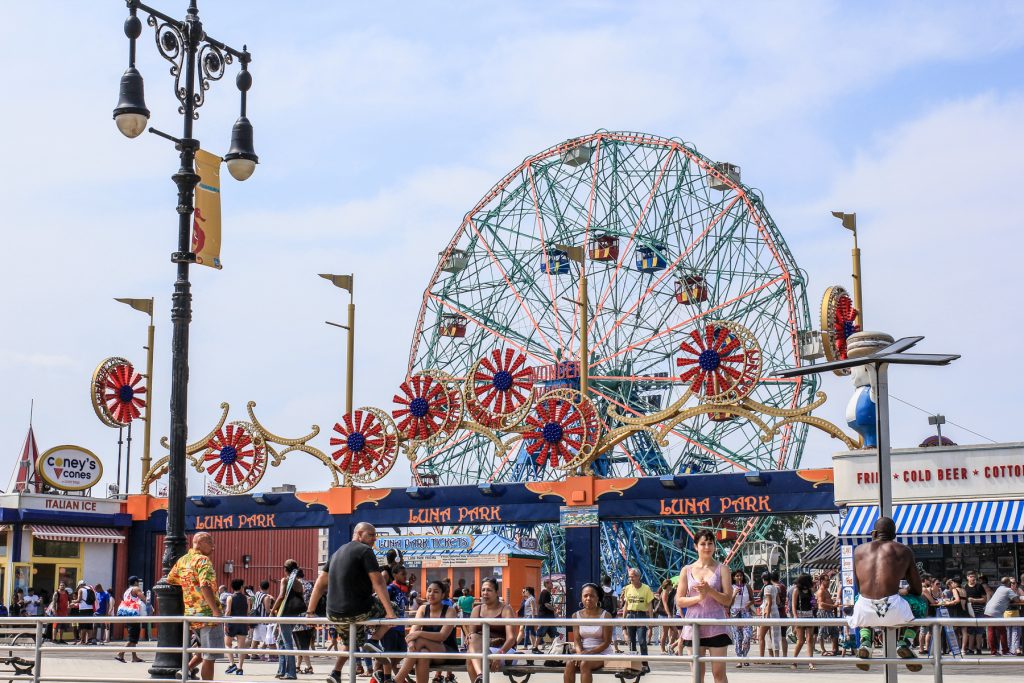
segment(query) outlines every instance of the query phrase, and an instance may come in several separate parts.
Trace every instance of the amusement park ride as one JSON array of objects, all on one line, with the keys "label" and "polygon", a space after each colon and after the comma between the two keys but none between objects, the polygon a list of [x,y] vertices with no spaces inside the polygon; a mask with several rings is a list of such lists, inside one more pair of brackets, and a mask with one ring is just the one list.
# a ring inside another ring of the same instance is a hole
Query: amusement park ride
[{"label": "amusement park ride", "polygon": [[[499,181],[468,213],[443,251],[424,293],[413,336],[407,371],[390,411],[369,407],[351,410],[334,425],[328,451],[311,445],[320,427],[291,440],[270,432],[247,405],[248,420],[228,421],[228,404],[213,429],[186,448],[191,464],[227,493],[247,492],[292,452],[304,452],[325,463],[336,485],[357,486],[379,481],[404,454],[416,486],[547,481],[573,476],[628,477],[794,469],[799,464],[808,427],[817,428],[855,449],[861,442],[811,412],[826,402],[814,376],[781,377],[776,373],[825,355],[828,360],[845,358],[847,337],[860,329],[858,308],[842,287],[829,288],[822,303],[820,329],[814,329],[807,301],[807,283],[757,191],[741,184],[739,166],[711,161],[688,143],[639,133],[601,131],[567,141],[530,156]],[[714,526],[732,556],[746,540],[760,539],[770,519],[752,516],[738,521],[718,519],[602,523],[602,566],[616,574],[638,565],[657,578],[682,565],[695,526]],[[127,360],[107,359],[93,378],[95,405],[107,424],[124,424],[137,416],[143,387]],[[558,571],[562,530],[552,526],[506,529],[509,535],[535,534]],[[144,490],[168,471],[166,455],[144,474]]]}]

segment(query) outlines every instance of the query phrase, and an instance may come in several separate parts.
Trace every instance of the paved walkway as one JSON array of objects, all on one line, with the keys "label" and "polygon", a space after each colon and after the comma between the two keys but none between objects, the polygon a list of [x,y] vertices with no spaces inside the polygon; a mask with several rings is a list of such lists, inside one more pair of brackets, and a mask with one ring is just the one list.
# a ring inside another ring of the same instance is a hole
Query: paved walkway
[{"label": "paved walkway", "polygon": [[[809,683],[824,681],[831,683],[883,681],[881,666],[876,664],[870,672],[861,672],[853,667],[851,658],[837,660],[847,663],[828,665],[823,662],[836,660],[823,657],[815,672],[804,667],[795,671],[787,666],[756,664],[740,669],[729,667],[728,672],[729,680],[753,683],[796,683],[801,679]],[[149,664],[120,663],[112,659],[111,653],[97,651],[85,653],[47,653],[42,666],[42,676],[60,676],[66,681],[86,679],[115,681],[125,678],[146,679]],[[997,666],[971,665],[943,667],[945,683],[976,683],[981,676],[1013,677],[1017,680],[1024,678],[1024,657],[1018,657],[1014,663]],[[247,661],[244,676],[227,675],[223,674],[227,661],[216,664],[216,680],[237,683],[249,681],[275,681],[276,663]],[[673,664],[656,664],[653,673],[642,679],[644,683],[684,683],[691,680],[689,665]],[[331,669],[333,660],[317,657],[314,661],[315,675],[299,675],[299,681],[322,682]],[[900,670],[901,679],[923,681],[932,679],[932,669],[926,666],[921,672],[912,673]],[[561,683],[561,676],[554,674],[535,675],[529,683]],[[616,683],[614,678],[598,676],[597,683]],[[456,673],[459,683],[469,683],[466,673]],[[504,683],[507,679],[496,673],[493,679],[497,683]],[[370,683],[370,678],[357,679],[362,683]],[[709,671],[705,678],[710,683],[712,679]],[[0,666],[0,671],[7,672],[9,668]],[[0,681],[7,677],[0,673]],[[151,660],[151,654],[144,659]]]}]

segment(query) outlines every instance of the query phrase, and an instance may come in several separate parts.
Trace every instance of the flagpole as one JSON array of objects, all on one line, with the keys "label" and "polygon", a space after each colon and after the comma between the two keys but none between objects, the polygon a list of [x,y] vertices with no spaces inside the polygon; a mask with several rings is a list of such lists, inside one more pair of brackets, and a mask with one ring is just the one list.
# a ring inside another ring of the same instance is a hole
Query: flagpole
[{"label": "flagpole", "polygon": [[148,395],[145,410],[143,455],[141,460],[142,470],[142,479],[144,486],[141,493],[145,494],[149,493],[151,483],[148,478],[151,467],[151,453],[150,449],[151,439],[151,409],[153,402],[153,372],[155,331],[153,317],[153,308],[154,300],[150,298],[150,322],[148,327],[146,348],[147,352],[146,374],[147,390]]}]

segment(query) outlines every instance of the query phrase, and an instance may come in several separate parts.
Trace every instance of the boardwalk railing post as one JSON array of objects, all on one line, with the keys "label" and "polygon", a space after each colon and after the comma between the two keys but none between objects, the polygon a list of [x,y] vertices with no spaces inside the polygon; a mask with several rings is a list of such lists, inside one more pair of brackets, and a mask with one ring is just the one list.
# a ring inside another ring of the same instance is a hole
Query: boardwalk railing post
[{"label": "boardwalk railing post", "polygon": [[941,624],[932,624],[930,646],[934,664],[933,669],[933,675],[934,683],[943,683],[942,661],[943,641],[943,628]]},{"label": "boardwalk railing post", "polygon": [[703,679],[703,675],[700,654],[700,625],[695,622],[692,626],[691,644],[692,650],[692,677],[693,683],[702,683]]},{"label": "boardwalk railing post", "polygon": [[[181,680],[187,680],[190,670],[188,665],[190,659],[188,650],[190,642],[190,625],[187,618],[183,618],[182,625],[181,673]],[[173,624],[168,624],[168,626],[173,626]]]},{"label": "boardwalk railing post", "polygon": [[[482,679],[482,683],[490,683],[490,627],[488,623],[483,623],[481,629],[481,658],[480,662]],[[499,666],[507,666],[507,660],[503,660]]]},{"label": "boardwalk railing post", "polygon": [[349,629],[348,648],[349,652],[348,665],[348,669],[349,683],[357,683],[357,678],[356,672],[357,666],[357,629],[363,627],[363,624],[353,623],[349,623]]},{"label": "boardwalk railing post", "polygon": [[34,660],[33,679],[34,683],[39,683],[41,675],[41,666],[42,658],[41,645],[43,641],[43,622],[39,619],[36,623],[35,636],[35,645]]}]

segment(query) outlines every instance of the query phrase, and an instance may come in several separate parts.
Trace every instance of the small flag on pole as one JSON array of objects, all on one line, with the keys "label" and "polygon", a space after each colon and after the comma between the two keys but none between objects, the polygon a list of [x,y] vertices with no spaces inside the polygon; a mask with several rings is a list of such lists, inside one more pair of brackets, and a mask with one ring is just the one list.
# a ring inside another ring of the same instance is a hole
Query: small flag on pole
[{"label": "small flag on pole", "polygon": [[342,275],[320,274],[320,277],[330,280],[334,285],[347,291],[352,292],[353,284],[353,275]]},{"label": "small flag on pole", "polygon": [[200,178],[195,193],[195,203],[192,240],[192,250],[196,255],[196,263],[219,269],[223,268],[220,259],[221,237],[221,215],[219,170],[222,158],[198,148],[196,152],[196,170]]},{"label": "small flag on pole", "polygon": [[147,314],[152,317],[153,313],[153,299],[115,298],[116,301],[126,304],[134,309]]},{"label": "small flag on pole", "polygon": [[833,216],[841,220],[843,227],[852,231],[856,231],[856,213],[846,213],[839,211],[831,211]]}]

